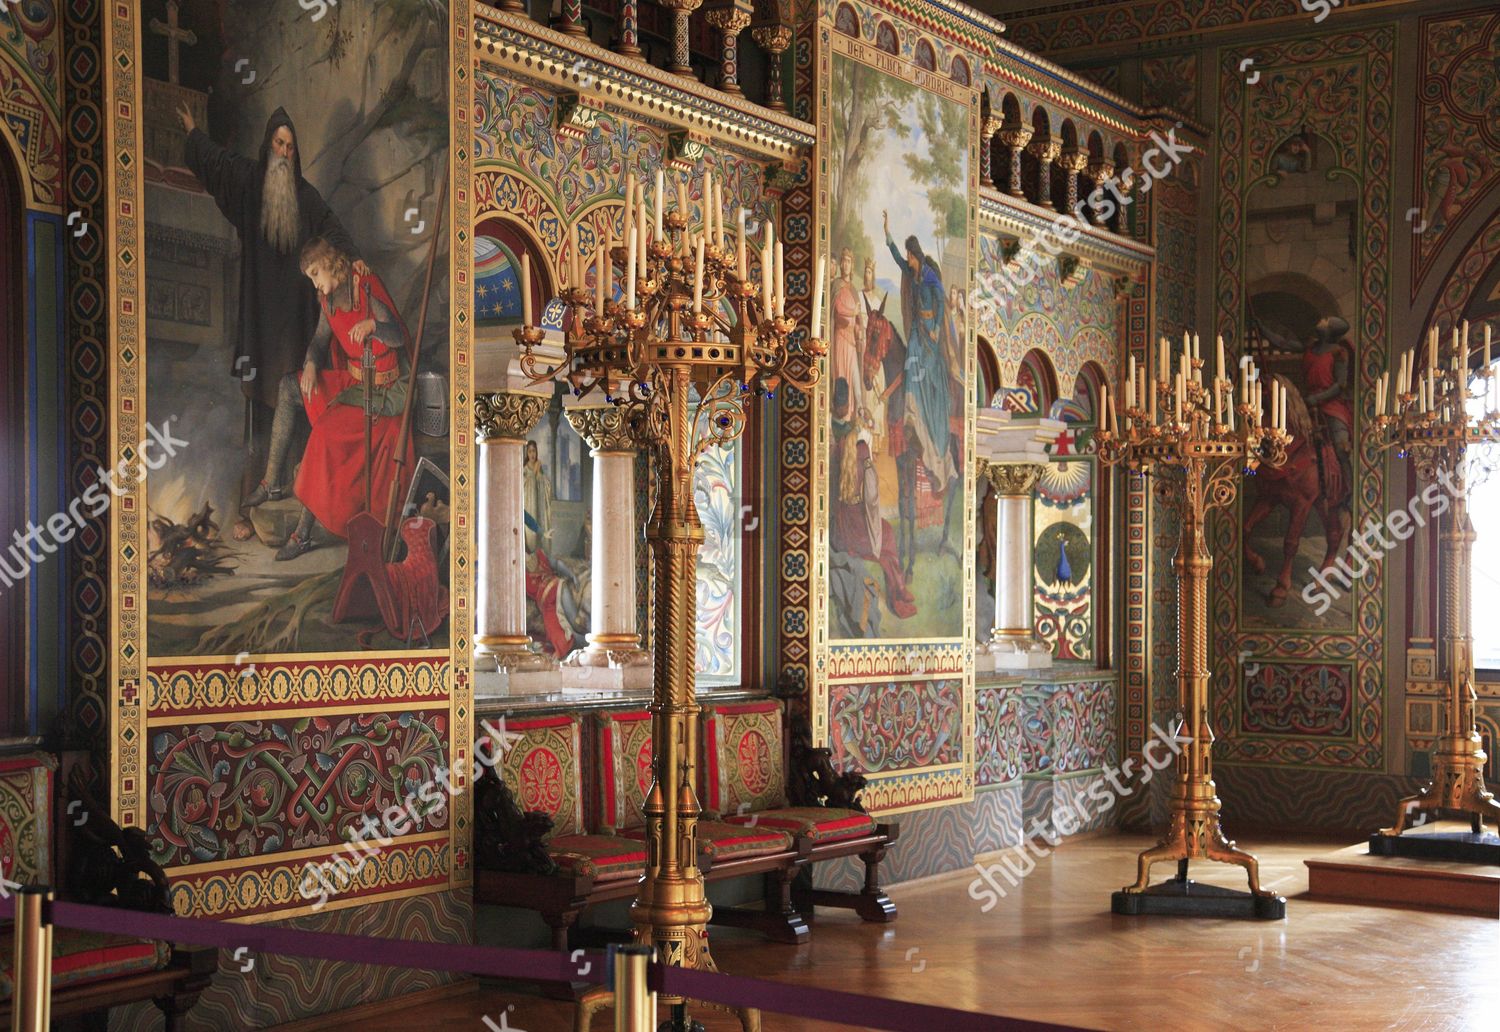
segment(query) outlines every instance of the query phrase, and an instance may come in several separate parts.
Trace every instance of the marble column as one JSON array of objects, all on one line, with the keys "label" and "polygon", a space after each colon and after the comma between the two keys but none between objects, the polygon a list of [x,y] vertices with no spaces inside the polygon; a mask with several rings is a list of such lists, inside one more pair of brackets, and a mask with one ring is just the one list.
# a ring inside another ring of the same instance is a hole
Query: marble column
[{"label": "marble column", "polygon": [[1007,192],[1014,197],[1024,199],[1025,194],[1022,182],[1022,155],[1033,135],[1034,131],[1030,126],[1018,125],[1016,126],[1003,126],[1000,131],[1000,138],[1010,152],[1009,183]]},{"label": "marble column", "polygon": [[997,495],[996,612],[988,649],[997,656],[997,666],[1034,665],[1002,662],[1000,656],[1015,654],[1033,655],[1035,643],[1033,632],[1032,523],[1033,490],[1045,467],[1036,463],[991,463],[987,465],[986,474]]},{"label": "marble column", "polygon": [[752,29],[752,39],[766,51],[766,106],[773,110],[786,110],[783,94],[781,56],[791,44],[793,35],[790,26],[771,24]]},{"label": "marble column", "polygon": [[980,171],[980,180],[982,184],[999,187],[993,167],[992,156],[994,135],[1002,128],[1002,120],[992,115],[981,123]]},{"label": "marble column", "polygon": [[707,23],[721,34],[721,76],[720,89],[726,93],[741,94],[738,71],[738,36],[751,22],[752,14],[748,4],[742,6],[736,1],[726,6],[710,9],[706,16]]},{"label": "marble column", "polygon": [[1058,166],[1066,173],[1066,195],[1063,213],[1071,213],[1075,211],[1078,204],[1080,189],[1080,176],[1088,163],[1087,153],[1076,150],[1062,152],[1058,159]]},{"label": "marble column", "polygon": [[[1103,189],[1106,182],[1115,174],[1115,164],[1107,158],[1092,159],[1088,166],[1087,171],[1091,184],[1090,196],[1096,190]],[[1091,217],[1093,224],[1104,228],[1107,224],[1107,220],[1102,216],[1102,206],[1091,211]]]},{"label": "marble column", "polygon": [[1061,153],[1061,142],[1049,136],[1033,137],[1027,149],[1039,162],[1037,188],[1037,196],[1031,200],[1038,205],[1047,208],[1055,208],[1052,202],[1051,179],[1052,165]]},{"label": "marble column", "polygon": [[593,466],[591,593],[589,645],[569,655],[564,665],[592,667],[648,667],[651,662],[650,653],[643,649],[636,623],[636,564],[639,527],[635,511],[635,445],[629,436],[619,408],[570,408],[566,413],[569,422],[590,447]]},{"label": "marble column", "polygon": [[551,659],[536,652],[526,629],[524,502],[522,486],[525,435],[536,425],[550,403],[546,397],[524,393],[496,392],[476,394],[474,405],[478,451],[477,492],[477,568],[478,579],[475,646],[476,659],[489,658],[502,670],[538,670],[553,666]]}]

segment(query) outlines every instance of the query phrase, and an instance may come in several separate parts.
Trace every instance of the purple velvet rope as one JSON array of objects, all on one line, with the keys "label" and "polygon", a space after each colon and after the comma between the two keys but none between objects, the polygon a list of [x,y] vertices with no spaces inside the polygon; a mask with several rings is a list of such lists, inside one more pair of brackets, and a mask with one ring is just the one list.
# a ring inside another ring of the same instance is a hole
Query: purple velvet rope
[{"label": "purple velvet rope", "polygon": [[[568,954],[549,951],[424,942],[307,931],[274,925],[252,925],[145,913],[131,910],[55,901],[45,909],[44,918],[59,927],[235,950],[243,946],[259,952],[343,962],[474,974],[503,979],[604,984],[606,977],[604,958],[597,953],[580,956],[576,964]],[[656,991],[693,999],[897,1032],[1056,1032],[1077,1027],[996,1016],[904,1001],[652,964],[649,983]],[[0,919],[14,917],[14,898],[0,898]]]}]

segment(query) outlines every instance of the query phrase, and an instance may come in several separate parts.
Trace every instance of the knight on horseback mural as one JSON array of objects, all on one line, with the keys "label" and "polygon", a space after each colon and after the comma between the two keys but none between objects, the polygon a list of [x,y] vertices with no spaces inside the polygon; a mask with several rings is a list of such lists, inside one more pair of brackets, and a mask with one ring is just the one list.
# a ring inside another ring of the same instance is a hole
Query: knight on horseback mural
[{"label": "knight on horseback mural", "polygon": [[[1255,323],[1262,336],[1276,349],[1302,354],[1303,399],[1314,417],[1314,426],[1333,447],[1337,457],[1342,488],[1352,488],[1352,407],[1349,400],[1350,371],[1353,348],[1346,336],[1350,327],[1347,321],[1337,316],[1326,316],[1315,323],[1313,340],[1304,343],[1291,334],[1277,334],[1257,317]],[[1351,492],[1332,488],[1330,495],[1344,498],[1343,507],[1348,509]]]},{"label": "knight on horseback mural", "polygon": [[[1280,565],[1262,599],[1268,610],[1283,607],[1291,594],[1305,526],[1310,516],[1317,514],[1325,535],[1321,558],[1315,552],[1301,558],[1310,570],[1331,571],[1352,527],[1352,437],[1353,411],[1349,396],[1353,349],[1346,337],[1350,324],[1338,316],[1325,316],[1315,324],[1313,338],[1305,343],[1292,335],[1272,331],[1252,312],[1250,319],[1265,341],[1275,350],[1299,356],[1300,383],[1280,372],[1270,376],[1286,393],[1288,400],[1288,427],[1292,436],[1285,463],[1275,470],[1262,470],[1249,496],[1243,531],[1243,546],[1249,587],[1269,571],[1256,543],[1256,529],[1276,510],[1286,510]],[[1298,625],[1314,616],[1310,612],[1296,618]]]}]

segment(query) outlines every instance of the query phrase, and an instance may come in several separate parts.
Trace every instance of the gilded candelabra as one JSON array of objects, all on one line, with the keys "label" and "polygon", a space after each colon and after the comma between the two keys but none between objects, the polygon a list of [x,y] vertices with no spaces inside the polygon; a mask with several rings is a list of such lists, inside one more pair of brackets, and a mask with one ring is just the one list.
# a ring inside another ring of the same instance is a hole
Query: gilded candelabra
[{"label": "gilded candelabra", "polygon": [[[1168,381],[1168,342],[1161,340],[1155,382],[1139,378],[1132,355],[1124,392],[1123,431],[1117,425],[1117,408],[1104,396],[1096,445],[1102,462],[1151,477],[1154,495],[1180,517],[1180,541],[1173,565],[1178,578],[1178,686],[1181,724],[1174,734],[1180,747],[1170,802],[1170,825],[1161,842],[1138,855],[1138,880],[1113,895],[1113,910],[1118,913],[1176,913],[1273,918],[1284,916],[1285,900],[1259,886],[1257,859],[1225,838],[1220,823],[1221,805],[1212,775],[1212,732],[1209,726],[1208,580],[1213,561],[1206,542],[1207,513],[1228,506],[1236,496],[1238,480],[1263,465],[1278,466],[1286,461],[1286,401],[1282,386],[1271,380],[1263,391],[1257,370],[1248,358],[1241,361],[1238,386],[1226,377],[1223,340],[1219,339],[1215,375],[1207,384],[1197,338],[1185,338],[1176,374]],[[1249,884],[1249,895],[1189,882],[1186,867],[1197,858],[1245,867]],[[1154,863],[1177,860],[1177,879],[1152,888],[1148,879]],[[1264,412],[1268,393],[1271,413]]]},{"label": "gilded candelabra", "polygon": [[[1446,722],[1434,753],[1434,780],[1416,795],[1400,801],[1394,825],[1371,836],[1371,851],[1390,855],[1400,853],[1488,863],[1500,862],[1500,842],[1482,832],[1485,818],[1500,825],[1500,805],[1486,788],[1483,770],[1487,758],[1475,720],[1476,700],[1471,630],[1471,555],[1476,534],[1468,513],[1468,491],[1500,468],[1500,449],[1484,447],[1500,441],[1500,380],[1491,364],[1491,329],[1486,326],[1479,370],[1469,368],[1479,349],[1471,349],[1468,323],[1455,328],[1448,348],[1435,328],[1428,337],[1426,370],[1415,369],[1416,354],[1408,349],[1399,362],[1393,392],[1388,371],[1377,384],[1375,425],[1401,458],[1413,459],[1419,482],[1444,487],[1451,495],[1451,510],[1439,538],[1443,631],[1442,657],[1448,686]],[[1430,834],[1402,837],[1417,813],[1468,816],[1471,828],[1469,835]]]},{"label": "gilded candelabra", "polygon": [[[782,249],[767,221],[758,284],[750,278],[744,209],[740,209],[733,248],[726,241],[721,193],[706,173],[702,193],[703,223],[689,231],[687,183],[677,181],[675,211],[665,211],[663,174],[658,171],[652,208],[631,175],[625,189],[625,241],[605,240],[586,264],[575,247],[561,299],[567,307],[564,356],[555,367],[534,356],[543,331],[531,323],[529,260],[523,261],[524,326],[515,331],[525,373],[537,381],[558,379],[577,396],[596,394],[620,409],[629,434],[655,458],[656,498],[646,531],[654,569],[654,667],[652,713],[652,783],[644,803],[648,859],[631,911],[637,942],[653,946],[661,962],[713,971],[706,929],[711,910],[696,861],[698,713],[694,672],[696,559],[705,536],[693,498],[692,475],[698,457],[708,448],[728,445],[744,431],[747,404],[787,383],[806,392],[814,387],[825,346],[817,336],[825,285],[821,260],[816,283],[812,335],[799,339],[796,321],[786,316]],[[662,1028],[680,1032],[702,1027],[687,1015],[687,1000],[662,996],[673,1015]],[[582,1031],[613,994],[596,988],[580,1002],[577,1026]],[[759,1012],[741,1008],[738,1015],[745,1030],[759,1029]],[[623,271],[618,298],[613,285],[617,269]],[[595,272],[592,291],[585,284],[586,269]]]}]

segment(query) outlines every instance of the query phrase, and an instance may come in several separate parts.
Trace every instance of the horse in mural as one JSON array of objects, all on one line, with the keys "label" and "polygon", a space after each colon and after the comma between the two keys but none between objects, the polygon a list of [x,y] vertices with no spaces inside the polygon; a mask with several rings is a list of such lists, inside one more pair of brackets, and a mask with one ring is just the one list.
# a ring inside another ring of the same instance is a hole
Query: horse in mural
[{"label": "horse in mural", "polygon": [[1352,486],[1345,481],[1334,447],[1318,429],[1298,387],[1281,373],[1271,377],[1287,391],[1287,428],[1293,439],[1284,465],[1275,469],[1262,465],[1256,470],[1254,499],[1247,514],[1242,532],[1244,563],[1255,574],[1264,574],[1268,565],[1252,546],[1253,529],[1280,506],[1288,511],[1288,522],[1283,542],[1281,570],[1265,602],[1273,608],[1284,604],[1291,587],[1292,569],[1308,517],[1315,511],[1324,527],[1325,549],[1320,569],[1329,570],[1345,546],[1353,522],[1347,516]]}]

